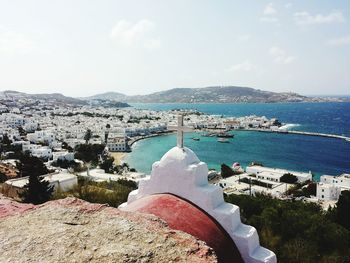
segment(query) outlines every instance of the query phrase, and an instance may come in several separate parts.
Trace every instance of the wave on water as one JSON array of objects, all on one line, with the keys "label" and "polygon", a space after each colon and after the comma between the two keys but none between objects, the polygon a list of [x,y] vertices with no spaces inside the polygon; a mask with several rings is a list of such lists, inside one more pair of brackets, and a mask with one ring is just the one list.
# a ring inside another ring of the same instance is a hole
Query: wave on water
[{"label": "wave on water", "polygon": [[289,123],[291,124],[285,124],[280,127],[279,130],[290,130],[296,127],[302,126],[299,124],[295,124]]}]

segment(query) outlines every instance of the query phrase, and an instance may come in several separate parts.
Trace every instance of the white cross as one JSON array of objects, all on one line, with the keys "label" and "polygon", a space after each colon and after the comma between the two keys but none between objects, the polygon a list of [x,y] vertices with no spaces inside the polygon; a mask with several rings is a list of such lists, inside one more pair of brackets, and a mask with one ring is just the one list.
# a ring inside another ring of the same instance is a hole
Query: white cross
[{"label": "white cross", "polygon": [[188,131],[192,131],[193,129],[190,127],[184,126],[183,119],[183,115],[179,113],[178,118],[177,126],[168,126],[168,130],[177,131],[177,146],[181,148],[185,147],[184,146],[184,132]]}]

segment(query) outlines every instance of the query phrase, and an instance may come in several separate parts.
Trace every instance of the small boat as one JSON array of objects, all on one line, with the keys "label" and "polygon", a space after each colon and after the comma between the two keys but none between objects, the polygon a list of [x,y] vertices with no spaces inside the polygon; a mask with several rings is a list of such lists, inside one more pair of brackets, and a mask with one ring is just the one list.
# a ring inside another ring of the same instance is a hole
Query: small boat
[{"label": "small boat", "polygon": [[204,137],[214,137],[215,135],[215,133],[206,133],[201,135]]},{"label": "small boat", "polygon": [[194,138],[190,138],[195,141],[200,141],[200,138],[196,137],[192,137]]},{"label": "small boat", "polygon": [[235,136],[233,134],[225,133],[218,133],[217,136],[219,138],[232,138]]},{"label": "small boat", "polygon": [[226,138],[219,138],[217,141],[221,143],[229,143],[229,140]]}]

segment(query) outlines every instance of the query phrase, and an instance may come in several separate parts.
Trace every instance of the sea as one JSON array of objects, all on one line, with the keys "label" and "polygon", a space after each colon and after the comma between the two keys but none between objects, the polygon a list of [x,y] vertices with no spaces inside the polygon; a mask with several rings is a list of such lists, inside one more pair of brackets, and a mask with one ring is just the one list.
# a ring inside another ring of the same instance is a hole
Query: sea
[{"label": "sea", "polygon": [[[230,165],[238,161],[244,167],[253,162],[258,162],[266,166],[286,169],[296,171],[307,172],[311,171],[315,175],[314,180],[318,180],[320,175],[338,175],[344,173],[350,173],[350,142],[338,139],[290,134],[282,134],[247,131],[233,131],[234,137],[229,143],[219,143],[215,137],[202,137],[200,133],[185,133],[185,145],[193,150],[201,161],[208,163],[208,168],[219,170],[222,163]],[[250,103],[240,104],[196,104],[168,103],[144,104],[138,103],[131,106],[140,109],[147,109],[159,111],[177,109],[194,109],[207,114],[218,115],[229,117],[238,117],[251,115],[264,116],[271,118],[276,118],[291,130],[325,133],[350,136],[350,103],[285,103],[263,104]],[[150,173],[153,162],[157,161],[171,148],[176,145],[176,135],[172,134],[142,140],[135,143],[130,154],[128,154],[124,161],[141,172]],[[193,141],[191,137],[199,137],[201,141]]]}]

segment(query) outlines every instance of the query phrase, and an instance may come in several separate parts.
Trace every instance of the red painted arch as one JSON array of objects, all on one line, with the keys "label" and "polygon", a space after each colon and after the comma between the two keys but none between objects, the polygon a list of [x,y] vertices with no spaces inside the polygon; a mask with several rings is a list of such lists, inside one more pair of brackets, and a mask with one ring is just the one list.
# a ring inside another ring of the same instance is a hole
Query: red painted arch
[{"label": "red painted arch", "polygon": [[203,210],[192,203],[177,196],[170,194],[155,194],[138,199],[123,208],[124,211],[138,212],[152,214],[166,221],[170,228],[183,231],[207,243],[212,248],[213,248],[218,258],[219,262],[241,263],[243,261],[239,252],[235,244],[229,235],[217,221]]}]

